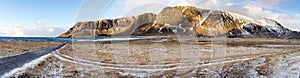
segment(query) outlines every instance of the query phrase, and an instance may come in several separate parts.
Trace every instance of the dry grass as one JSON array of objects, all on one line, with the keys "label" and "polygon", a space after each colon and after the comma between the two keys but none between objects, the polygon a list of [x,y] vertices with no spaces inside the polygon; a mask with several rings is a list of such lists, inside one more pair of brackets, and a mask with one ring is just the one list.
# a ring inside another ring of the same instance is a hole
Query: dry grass
[{"label": "dry grass", "polygon": [[[145,73],[151,77],[160,77],[164,76],[171,77],[177,76],[184,77],[196,76],[197,77],[211,77],[210,74],[225,75],[232,75],[226,77],[248,77],[249,71],[253,70],[259,74],[257,75],[269,76],[275,73],[273,67],[280,63],[279,61],[287,59],[296,56],[300,56],[300,40],[268,39],[219,39],[199,38],[197,42],[189,43],[191,42],[186,42],[180,43],[173,40],[167,40],[167,42],[159,42],[159,40],[148,40],[130,41],[128,45],[126,42],[117,42],[113,43],[109,42],[74,42],[69,44],[63,48],[56,54],[61,55],[69,56],[75,58],[70,58],[62,57],[72,61],[76,60],[76,58],[88,60],[94,62],[103,63],[105,64],[100,65],[93,63],[96,66],[83,65],[86,64],[90,64],[91,63],[81,62],[85,64],[76,63],[63,60],[51,57],[51,59],[46,60],[57,61],[62,63],[63,75],[66,77],[80,77],[82,74],[86,77],[95,77],[99,76],[106,77],[136,77],[131,74],[124,75],[124,73]],[[162,69],[174,68],[182,66],[177,63],[189,64],[187,63],[193,63],[193,65],[204,65],[198,67],[190,68],[186,68],[152,72],[142,71],[136,71],[119,69],[103,68],[101,67],[139,68]],[[39,70],[48,65],[43,62],[42,65],[37,67],[37,69],[30,69],[28,73]],[[167,65],[169,66],[157,66],[157,67],[151,65]],[[239,59],[250,58],[247,60],[239,60]],[[145,67],[140,67],[141,66],[149,65],[151,66]],[[125,66],[113,66],[117,64]],[[207,65],[205,64],[216,63],[211,65]],[[139,66],[137,67],[131,66],[129,65],[134,65]],[[261,61],[262,58],[266,60]],[[288,64],[292,64],[292,62]]]},{"label": "dry grass", "polygon": [[45,48],[49,48],[57,45],[61,43],[57,42],[40,42],[24,41],[0,41],[0,58],[3,57],[10,56],[22,53],[29,52],[27,51],[39,50]]}]

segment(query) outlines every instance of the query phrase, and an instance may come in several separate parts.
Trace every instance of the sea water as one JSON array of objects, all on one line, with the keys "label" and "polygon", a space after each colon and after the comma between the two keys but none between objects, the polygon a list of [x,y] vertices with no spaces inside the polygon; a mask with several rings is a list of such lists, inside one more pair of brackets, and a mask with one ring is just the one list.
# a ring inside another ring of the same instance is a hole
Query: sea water
[{"label": "sea water", "polygon": [[128,40],[132,40],[145,39],[143,38],[64,38],[48,37],[0,37],[0,41],[49,41],[60,42],[64,42],[79,41],[117,41]]}]

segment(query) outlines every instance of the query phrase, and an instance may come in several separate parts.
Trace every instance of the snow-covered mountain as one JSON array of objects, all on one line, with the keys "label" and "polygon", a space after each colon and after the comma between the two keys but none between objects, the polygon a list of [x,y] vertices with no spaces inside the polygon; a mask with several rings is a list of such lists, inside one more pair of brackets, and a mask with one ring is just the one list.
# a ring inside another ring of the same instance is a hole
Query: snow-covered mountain
[{"label": "snow-covered mountain", "polygon": [[89,37],[112,36],[116,35],[129,36],[142,36],[165,35],[179,35],[177,34],[186,35],[192,35],[202,37],[200,36],[206,37],[217,36],[240,37],[244,37],[267,38],[287,38],[291,39],[296,38],[300,39],[300,32],[292,31],[286,28],[279,23],[277,21],[265,18],[258,20],[253,19],[249,17],[239,14],[230,12],[210,10],[197,8],[192,6],[177,6],[173,7],[167,7],[162,10],[159,14],[147,13],[140,15],[132,17],[128,17],[113,19],[108,19],[91,21],[81,22],[76,23],[70,30],[57,37]]}]

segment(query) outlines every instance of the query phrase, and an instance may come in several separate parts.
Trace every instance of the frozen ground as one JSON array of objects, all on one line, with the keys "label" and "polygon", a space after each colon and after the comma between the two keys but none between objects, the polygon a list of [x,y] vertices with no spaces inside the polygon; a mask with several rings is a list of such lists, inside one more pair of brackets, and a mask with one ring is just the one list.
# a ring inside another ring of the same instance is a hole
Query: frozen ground
[{"label": "frozen ground", "polygon": [[284,77],[293,78],[298,78],[300,75],[300,40],[268,39],[229,39],[225,38],[219,39],[200,38],[196,41],[183,41],[179,42],[174,39],[143,40],[139,40],[127,42],[76,42],[70,43],[59,51],[51,55],[42,61],[37,65],[31,67],[25,70],[15,74],[15,76],[28,77],[73,77],[212,77],[216,78],[221,77],[247,77],[254,78],[258,77],[265,78],[276,77],[280,78]]}]

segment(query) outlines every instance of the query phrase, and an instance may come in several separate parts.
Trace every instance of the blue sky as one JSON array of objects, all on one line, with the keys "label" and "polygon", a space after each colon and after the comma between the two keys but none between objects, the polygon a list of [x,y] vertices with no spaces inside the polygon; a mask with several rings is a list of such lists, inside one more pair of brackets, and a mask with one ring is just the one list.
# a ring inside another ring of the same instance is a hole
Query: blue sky
[{"label": "blue sky", "polygon": [[297,13],[300,13],[300,7],[299,9],[300,1],[300,0],[288,0],[290,1],[286,1],[281,4],[280,7],[282,7],[282,8],[287,10],[290,11]]},{"label": "blue sky", "polygon": [[[56,36],[64,32],[74,24],[78,21],[82,21],[102,19],[111,18],[117,18],[127,16],[126,13],[130,13],[131,9],[147,4],[155,4],[168,6],[183,5],[192,5],[207,9],[213,9],[230,11],[239,13],[255,18],[260,18],[265,17],[269,18],[274,19],[285,25],[290,29],[300,31],[300,10],[299,8],[300,0],[250,0],[245,2],[245,0],[189,0],[193,3],[189,3],[183,2],[187,0],[122,0],[117,0],[114,2],[112,2],[110,6],[103,6],[107,0],[90,0],[91,1],[87,7],[96,7],[98,8],[86,9],[84,11],[86,12],[78,12],[83,10],[81,7],[85,7],[84,6],[83,0],[0,0],[0,36]],[[100,11],[104,11],[102,18],[101,16],[88,19],[84,19],[78,20],[80,18],[79,14],[93,15],[89,13],[100,13],[97,15],[102,15]],[[139,11],[134,15],[137,15],[146,12],[151,12],[154,10],[160,10],[156,7],[150,7],[151,11]],[[213,3],[216,6],[209,6]],[[244,13],[248,11],[253,13]],[[101,10],[101,8],[105,8],[105,10]],[[243,10],[243,12],[240,11]]]},{"label": "blue sky", "polygon": [[79,9],[82,2],[82,0],[34,0],[1,0],[0,3],[0,10],[1,14],[0,15],[1,27],[4,25],[8,25],[8,26],[16,24],[29,25],[34,25],[36,20],[39,20],[44,21],[47,25],[60,26],[67,26],[74,23],[78,10]]},{"label": "blue sky", "polygon": [[[75,21],[77,15],[78,9],[79,9],[82,2],[82,0],[31,0],[1,0],[0,3],[0,32],[1,30],[3,35],[13,36],[41,36],[44,34],[35,34],[33,33],[39,33],[37,32],[32,32],[33,34],[31,35],[32,34],[26,35],[21,35],[14,34],[13,27],[18,26],[27,26],[24,28],[35,28],[31,30],[34,30],[40,28],[35,22],[39,21],[44,24],[45,28],[49,27],[53,27],[62,28],[61,31],[66,28],[70,27]],[[50,35],[45,35],[48,36],[52,36],[55,34],[48,34]],[[1,31],[0,34],[1,36]]]}]

